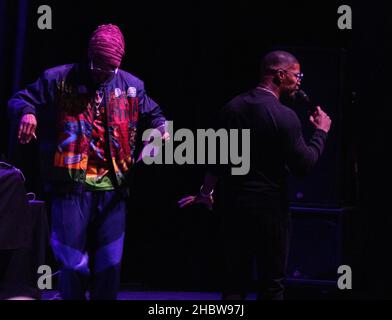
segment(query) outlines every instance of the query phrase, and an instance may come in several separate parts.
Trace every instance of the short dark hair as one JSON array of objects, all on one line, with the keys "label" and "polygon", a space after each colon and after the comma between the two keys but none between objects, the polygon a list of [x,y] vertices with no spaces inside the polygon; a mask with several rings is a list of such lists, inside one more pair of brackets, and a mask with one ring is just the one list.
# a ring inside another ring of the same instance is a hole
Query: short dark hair
[{"label": "short dark hair", "polygon": [[273,71],[279,69],[284,69],[294,64],[298,64],[299,63],[296,57],[290,53],[289,52],[277,50],[278,51],[273,51],[268,53],[262,58],[260,67],[260,71],[262,76],[268,74]]}]

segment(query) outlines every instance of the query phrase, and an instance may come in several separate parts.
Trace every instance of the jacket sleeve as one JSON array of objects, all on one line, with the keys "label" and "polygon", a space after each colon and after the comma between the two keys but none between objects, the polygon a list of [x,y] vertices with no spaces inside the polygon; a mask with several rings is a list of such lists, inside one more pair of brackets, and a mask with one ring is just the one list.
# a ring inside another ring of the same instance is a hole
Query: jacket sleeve
[{"label": "jacket sleeve", "polygon": [[138,92],[138,97],[140,109],[141,118],[144,127],[149,128],[156,128],[160,127],[164,125],[166,120],[160,107],[155,101],[148,96],[145,90],[143,82],[141,88]]},{"label": "jacket sleeve", "polygon": [[49,82],[44,72],[35,82],[29,85],[24,89],[17,92],[8,102],[8,111],[10,116],[20,118],[26,114],[32,114],[36,115],[37,109],[42,106],[47,105],[50,98],[49,86]]},{"label": "jacket sleeve", "polygon": [[307,174],[310,170],[318,161],[324,149],[327,136],[326,132],[317,128],[313,134],[308,143],[305,142],[300,121],[297,115],[293,111],[288,114],[287,119],[282,127],[283,139],[286,148],[287,156],[287,165],[291,172],[298,175],[302,175]]}]

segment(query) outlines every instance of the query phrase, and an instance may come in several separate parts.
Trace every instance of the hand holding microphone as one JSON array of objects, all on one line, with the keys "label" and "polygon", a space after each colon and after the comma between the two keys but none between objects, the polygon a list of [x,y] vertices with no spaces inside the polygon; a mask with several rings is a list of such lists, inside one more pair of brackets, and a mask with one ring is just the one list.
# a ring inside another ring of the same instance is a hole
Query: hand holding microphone
[{"label": "hand holding microphone", "polygon": [[316,128],[324,131],[327,133],[329,132],[330,128],[332,122],[330,118],[320,107],[321,106],[317,106],[316,109],[316,111],[311,115],[310,116],[310,120],[315,127]]},{"label": "hand holding microphone", "polygon": [[298,90],[297,93],[297,97],[306,107],[308,109],[309,119],[314,126],[318,129],[325,131],[327,133],[329,132],[330,128],[332,122],[329,116],[322,110],[320,106],[318,106],[314,107],[310,100],[310,99],[306,93],[302,90]]}]

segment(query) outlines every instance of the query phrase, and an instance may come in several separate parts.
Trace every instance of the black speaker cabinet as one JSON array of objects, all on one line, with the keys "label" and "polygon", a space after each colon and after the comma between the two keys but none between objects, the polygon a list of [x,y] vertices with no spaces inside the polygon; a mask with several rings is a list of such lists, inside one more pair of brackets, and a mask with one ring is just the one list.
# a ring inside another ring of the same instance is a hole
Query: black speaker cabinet
[{"label": "black speaker cabinet", "polygon": [[351,222],[355,216],[356,210],[352,208],[343,208],[335,209],[299,207],[291,207],[291,237],[287,271],[287,280],[317,281],[336,282],[338,276],[337,271],[339,266],[345,264],[351,265],[353,251],[352,247],[354,239],[353,234],[353,225]]}]

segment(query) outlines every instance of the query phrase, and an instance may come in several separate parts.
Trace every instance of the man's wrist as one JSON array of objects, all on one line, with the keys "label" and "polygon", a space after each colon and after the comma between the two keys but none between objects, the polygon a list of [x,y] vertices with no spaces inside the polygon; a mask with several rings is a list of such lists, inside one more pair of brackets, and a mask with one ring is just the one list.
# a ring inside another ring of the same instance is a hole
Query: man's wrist
[{"label": "man's wrist", "polygon": [[23,108],[20,113],[19,113],[22,118],[24,115],[31,114],[35,116],[36,116],[36,111],[34,107],[29,105],[28,105],[24,107]]},{"label": "man's wrist", "polygon": [[207,190],[208,191],[204,190],[204,185],[202,185],[200,189],[199,193],[201,196],[206,198],[207,197],[211,197],[214,192],[214,191],[212,188],[211,191],[207,192],[209,191]]},{"label": "man's wrist", "polygon": [[328,131],[330,130],[323,129],[325,128],[317,127],[316,126],[316,130],[322,131],[323,133],[328,134]]}]

